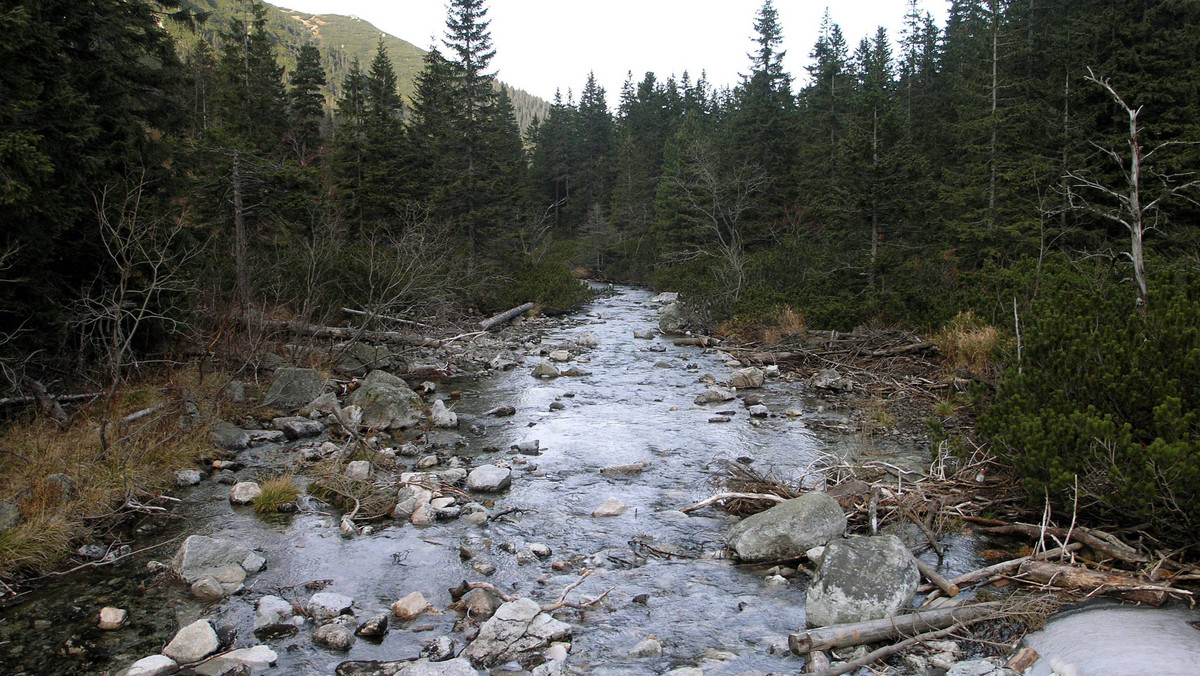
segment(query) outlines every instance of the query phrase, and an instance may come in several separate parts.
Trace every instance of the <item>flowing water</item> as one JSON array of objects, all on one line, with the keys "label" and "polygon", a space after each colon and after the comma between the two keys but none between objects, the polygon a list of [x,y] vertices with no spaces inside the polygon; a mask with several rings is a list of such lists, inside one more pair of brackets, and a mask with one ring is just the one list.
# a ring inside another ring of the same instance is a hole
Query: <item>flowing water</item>
[{"label": "flowing water", "polygon": [[[359,618],[386,611],[394,600],[416,590],[441,609],[451,602],[448,590],[464,580],[491,582],[509,594],[552,604],[585,566],[596,570],[568,599],[593,598],[611,589],[600,607],[558,614],[575,628],[569,666],[609,674],[658,674],[675,667],[703,665],[706,674],[795,672],[802,662],[786,655],[786,635],[805,624],[802,576],[783,586],[766,584],[764,567],[740,565],[722,556],[726,515],[710,508],[686,516],[677,510],[711,495],[716,459],[749,458],[755,468],[798,479],[829,446],[807,426],[817,413],[752,421],[739,401],[693,407],[705,372],[724,380],[731,372],[720,353],[632,336],[657,324],[656,307],[645,290],[621,289],[577,315],[557,323],[540,337],[547,346],[591,333],[600,343],[577,361],[593,375],[544,381],[529,376],[537,357],[512,370],[481,379],[456,379],[440,389],[460,389],[459,419],[487,426],[480,439],[462,432],[459,454],[474,464],[499,460],[513,462],[513,488],[497,497],[492,513],[511,508],[522,510],[480,528],[459,520],[424,528],[389,523],[373,534],[348,540],[339,536],[336,514],[309,511],[284,518],[263,518],[227,502],[228,487],[210,482],[182,491],[176,518],[133,546],[195,533],[233,539],[264,553],[269,568],[248,580],[246,592],[209,607],[190,599],[181,585],[153,577],[145,569],[147,559],[169,560],[177,542],[113,568],[79,574],[31,594],[22,603],[0,612],[0,673],[49,675],[115,672],[139,658],[159,651],[179,627],[204,614],[237,631],[241,644],[253,644],[253,603],[262,594],[280,593],[303,603],[311,593],[303,584],[327,579],[326,590],[354,597]],[[311,625],[295,636],[267,642],[279,655],[279,665],[266,673],[331,675],[340,661],[415,659],[425,641],[447,634],[463,646],[452,612],[424,615],[407,626],[397,626],[378,644],[359,639],[348,654],[333,653],[311,643]],[[758,393],[775,414],[788,408],[813,409],[800,384],[774,379]],[[295,461],[286,448],[266,445],[241,454],[248,478],[257,469]],[[105,604],[130,609],[128,627],[111,633],[94,629],[96,612]],[[513,552],[530,543],[545,543],[554,553],[544,560],[519,566]],[[625,654],[651,634],[663,645],[662,657],[630,659]],[[621,517],[592,518],[591,511],[612,496],[629,507]],[[642,474],[608,479],[599,472],[605,466],[645,462]],[[543,451],[535,457],[509,455],[509,445],[537,439]],[[511,418],[486,418],[482,412],[505,403],[518,409]],[[969,543],[958,542],[954,554],[963,570],[973,562]],[[484,577],[471,567],[484,560],[496,566],[495,573]],[[472,562],[459,557],[463,545],[480,553]],[[726,424],[708,422],[719,410],[732,419]],[[572,563],[570,570],[553,571],[554,561]],[[906,449],[910,460],[921,457],[917,449]],[[551,412],[553,401],[566,406]]]}]

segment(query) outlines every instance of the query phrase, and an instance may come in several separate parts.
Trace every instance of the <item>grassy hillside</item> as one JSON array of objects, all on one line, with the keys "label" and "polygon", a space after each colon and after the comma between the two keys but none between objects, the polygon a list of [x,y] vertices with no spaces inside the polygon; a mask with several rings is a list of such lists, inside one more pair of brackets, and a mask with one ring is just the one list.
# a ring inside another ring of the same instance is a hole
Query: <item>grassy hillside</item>
[{"label": "grassy hillside", "polygon": [[[348,16],[307,14],[267,4],[269,29],[279,49],[280,62],[288,73],[292,71],[299,48],[306,44],[317,44],[330,84],[327,94],[332,99],[340,96],[340,85],[353,60],[357,58],[365,71],[374,55],[378,40],[381,35],[396,72],[400,94],[408,101],[414,90],[414,80],[421,69],[426,51],[394,36],[384,33],[367,21]],[[219,34],[226,29],[231,18],[245,11],[245,3],[240,0],[192,0],[188,4],[200,11],[209,13],[209,18],[196,35],[177,32],[177,36],[187,48],[201,38],[216,46]],[[544,119],[549,108],[548,102],[506,84],[522,130],[535,114]]]}]

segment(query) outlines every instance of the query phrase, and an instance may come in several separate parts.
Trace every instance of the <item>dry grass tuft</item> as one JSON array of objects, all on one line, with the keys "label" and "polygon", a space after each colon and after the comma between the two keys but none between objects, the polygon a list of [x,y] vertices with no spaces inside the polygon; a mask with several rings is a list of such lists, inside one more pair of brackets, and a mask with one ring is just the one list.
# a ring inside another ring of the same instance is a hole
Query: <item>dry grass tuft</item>
[{"label": "dry grass tuft", "polygon": [[737,337],[743,340],[768,345],[779,345],[790,339],[804,334],[807,325],[802,314],[790,306],[780,306],[776,305],[766,314],[748,319],[735,319],[721,325],[716,333],[723,337]]},{"label": "dry grass tuft", "polygon": [[997,361],[1002,345],[1000,332],[996,327],[989,325],[982,319],[969,311],[959,314],[942,328],[932,339],[952,370],[967,369],[980,376],[991,376],[998,370]]},{"label": "dry grass tuft", "polygon": [[254,501],[255,511],[260,514],[276,513],[282,505],[295,501],[300,495],[300,488],[292,475],[288,474],[266,480],[260,484],[261,492],[260,496]]}]

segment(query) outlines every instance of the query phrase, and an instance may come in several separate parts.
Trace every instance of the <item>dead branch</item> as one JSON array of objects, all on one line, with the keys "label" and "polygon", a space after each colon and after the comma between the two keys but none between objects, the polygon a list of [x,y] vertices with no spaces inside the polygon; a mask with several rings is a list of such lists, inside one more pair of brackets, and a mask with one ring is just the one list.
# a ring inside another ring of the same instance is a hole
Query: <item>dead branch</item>
[{"label": "dead branch", "polygon": [[362,316],[374,319],[379,319],[395,323],[429,329],[434,328],[430,325],[419,322],[381,314],[376,314],[359,310],[343,307],[341,312],[357,316]]},{"label": "dead branch", "polygon": [[479,325],[483,331],[487,331],[504,324],[514,319],[518,316],[534,308],[534,303],[529,302],[503,312],[480,322]]},{"label": "dead branch", "polygon": [[1169,592],[1189,593],[1159,585],[1148,584],[1140,579],[1116,573],[1091,570],[1077,566],[1063,565],[1037,561],[1027,561],[1020,566],[1020,573],[1028,578],[1041,584],[1083,592],[1089,596],[1096,595],[1112,595],[1130,601],[1156,606],[1160,606],[1165,602]]},{"label": "dead branch", "polygon": [[947,596],[952,597],[956,596],[959,592],[958,586],[941,575],[937,571],[920,559],[916,559],[916,563],[919,571],[925,578],[935,585]]},{"label": "dead branch", "polygon": [[[1076,527],[1072,533],[1073,538],[1088,547],[1109,557],[1131,564],[1141,564],[1148,563],[1149,559],[1112,535],[1099,530]],[[1058,527],[1048,527],[1044,529],[1038,525],[1019,523],[981,528],[980,532],[992,534],[1023,534],[1039,539],[1043,533],[1062,539],[1067,537],[1068,530]]]},{"label": "dead branch", "polygon": [[1000,602],[986,602],[910,613],[883,619],[822,627],[796,633],[789,636],[789,645],[793,654],[802,655],[814,650],[827,650],[879,642],[900,637],[912,636],[931,629],[941,629],[952,625],[971,622],[996,616],[1001,610]]},{"label": "dead branch", "polygon": [[947,628],[914,636],[898,643],[877,649],[857,659],[846,662],[838,666],[824,671],[818,672],[818,676],[839,676],[852,672],[903,651],[915,644],[940,638],[955,633],[980,620],[976,619],[955,624]]},{"label": "dead branch", "polygon": [[776,495],[761,493],[722,493],[710,497],[700,502],[680,510],[682,512],[686,513],[698,510],[718,502],[735,499],[748,500],[763,500],[778,503],[783,503],[786,499]]},{"label": "dead branch", "polygon": [[[1035,556],[1024,556],[995,564],[949,579],[949,582],[960,587],[967,584],[995,579],[1019,568],[1023,563],[1033,560],[1044,560],[1056,557],[1079,550],[1083,545],[1079,543],[1074,543],[1062,548],[1057,548],[1045,551]],[[926,585],[918,588],[918,592],[923,593],[933,591],[935,587],[931,585]]]}]

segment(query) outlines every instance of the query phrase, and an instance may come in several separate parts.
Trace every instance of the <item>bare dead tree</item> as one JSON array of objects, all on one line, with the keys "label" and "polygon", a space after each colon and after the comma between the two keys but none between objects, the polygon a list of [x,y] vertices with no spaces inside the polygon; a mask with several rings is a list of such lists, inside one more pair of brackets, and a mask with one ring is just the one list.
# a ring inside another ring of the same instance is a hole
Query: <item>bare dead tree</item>
[{"label": "bare dead tree", "polygon": [[170,311],[168,295],[190,291],[193,282],[183,274],[183,268],[201,249],[180,246],[186,223],[182,215],[167,224],[160,219],[144,217],[142,203],[147,183],[143,174],[137,178],[122,196],[113,185],[106,186],[95,197],[100,239],[108,259],[101,273],[74,305],[75,324],[87,343],[99,350],[109,384],[114,385],[119,381],[134,340],[149,323],[159,323],[171,331],[179,330],[181,320]]},{"label": "bare dead tree", "polygon": [[[1130,234],[1130,249],[1126,254],[1132,262],[1139,310],[1145,314],[1148,289],[1145,268],[1144,241],[1147,234],[1157,228],[1159,221],[1159,209],[1165,199],[1181,197],[1196,204],[1196,199],[1186,194],[1200,187],[1200,179],[1195,179],[1193,174],[1163,174],[1155,172],[1148,163],[1152,156],[1167,147],[1181,144],[1171,141],[1159,144],[1147,152],[1142,145],[1142,132],[1138,119],[1143,107],[1132,108],[1112,86],[1109,79],[1097,75],[1089,68],[1086,80],[1102,87],[1128,117],[1128,152],[1124,153],[1092,143],[1099,152],[1109,158],[1119,171],[1123,184],[1109,186],[1084,173],[1068,171],[1068,195],[1072,207],[1121,225]],[[1147,200],[1142,196],[1146,189],[1144,173],[1153,176],[1161,186],[1157,196]],[[1089,201],[1088,195],[1099,197],[1103,203]]]},{"label": "bare dead tree", "polygon": [[[0,379],[8,386],[4,389],[14,389],[18,387],[22,380],[23,367],[33,355],[25,355],[23,359],[17,359],[8,354],[5,347],[27,330],[24,328],[30,319],[26,318],[10,330],[0,331]],[[12,268],[20,248],[19,241],[9,241],[0,250],[0,284],[15,284],[25,280],[11,277],[7,274]]]},{"label": "bare dead tree", "polygon": [[713,258],[718,262],[716,273],[729,297],[736,303],[745,286],[747,261],[745,253],[746,233],[745,217],[771,182],[770,177],[754,165],[744,163],[729,167],[722,167],[705,141],[695,141],[685,149],[679,173],[663,179],[675,187],[693,216],[694,231],[698,238],[696,244],[669,257],[679,261],[703,257]]}]

